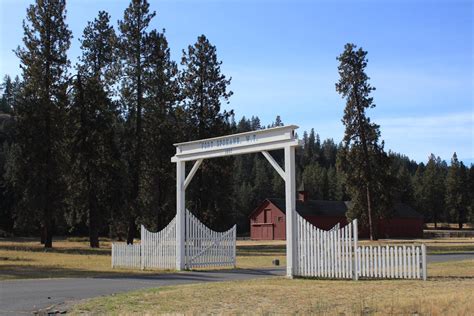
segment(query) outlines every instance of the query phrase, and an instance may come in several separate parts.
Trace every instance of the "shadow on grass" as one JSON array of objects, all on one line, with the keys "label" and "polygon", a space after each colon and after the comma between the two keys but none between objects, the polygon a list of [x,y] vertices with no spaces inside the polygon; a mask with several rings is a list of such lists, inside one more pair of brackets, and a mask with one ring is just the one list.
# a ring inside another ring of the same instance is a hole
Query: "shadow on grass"
[{"label": "shadow on grass", "polygon": [[19,265],[0,265],[0,280],[30,279],[47,278],[84,278],[129,277],[150,276],[168,273],[172,271],[147,271],[119,269],[115,271],[99,271],[49,266]]},{"label": "shadow on grass", "polygon": [[36,246],[26,245],[0,245],[0,250],[17,251],[37,252],[48,253],[74,254],[87,255],[111,255],[111,249],[107,249],[97,248],[93,249],[83,248],[76,248],[72,247],[68,248],[44,248]]},{"label": "shadow on grass", "polygon": [[222,281],[241,278],[246,279],[252,276],[278,276],[284,274],[284,268],[252,269],[229,269],[207,270],[194,270],[178,272],[173,270],[147,270],[143,271],[137,270],[95,271],[48,266],[44,266],[40,267],[27,265],[2,265],[0,268],[0,280],[5,281],[23,279],[38,279],[61,278],[89,278],[127,280],[156,280],[169,281],[170,283],[182,281]]}]

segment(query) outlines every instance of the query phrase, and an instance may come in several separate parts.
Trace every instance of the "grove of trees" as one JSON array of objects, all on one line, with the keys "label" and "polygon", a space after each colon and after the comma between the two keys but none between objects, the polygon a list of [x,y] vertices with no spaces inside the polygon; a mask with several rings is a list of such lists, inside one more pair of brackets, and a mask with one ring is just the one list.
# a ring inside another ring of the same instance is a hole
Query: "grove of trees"
[{"label": "grove of trees", "polygon": [[[54,235],[89,235],[90,247],[99,247],[99,235],[133,242],[141,223],[155,231],[166,225],[175,216],[175,167],[170,160],[175,151],[173,143],[284,125],[280,117],[266,126],[256,117],[236,119],[234,112],[221,109],[232,97],[231,78],[222,73],[216,48],[204,34],[182,51],[180,63],[172,60],[165,32],[150,28],[151,23],[156,17],[147,0],[131,0],[115,29],[108,13],[100,10],[95,19],[87,24],[79,38],[81,51],[77,64],[71,64],[67,54],[73,36],[66,22],[66,0],[37,0],[26,11],[23,42],[15,51],[21,63],[22,76],[14,78],[5,77],[1,86],[0,125],[0,235],[39,236],[45,247],[52,247]],[[340,79],[335,88],[346,101],[343,122],[347,130],[341,143],[328,139],[322,141],[314,129],[302,133],[303,148],[297,150],[297,183],[308,191],[310,199],[353,200],[348,217],[358,217],[367,225],[377,217],[390,216],[390,205],[396,201],[406,202],[425,215],[426,222],[457,222],[460,228],[467,221],[474,221],[474,166],[465,166],[454,154],[450,165],[431,154],[427,163],[418,163],[394,152],[385,153],[378,126],[371,122],[365,110],[375,107],[369,92],[373,90],[364,71],[367,63],[366,52],[349,43],[338,58]],[[248,215],[267,197],[284,195],[284,183],[262,155],[253,154],[205,161],[187,191],[187,207],[213,229],[224,230],[237,223],[240,234],[248,233]],[[271,153],[283,165],[283,152]]]}]

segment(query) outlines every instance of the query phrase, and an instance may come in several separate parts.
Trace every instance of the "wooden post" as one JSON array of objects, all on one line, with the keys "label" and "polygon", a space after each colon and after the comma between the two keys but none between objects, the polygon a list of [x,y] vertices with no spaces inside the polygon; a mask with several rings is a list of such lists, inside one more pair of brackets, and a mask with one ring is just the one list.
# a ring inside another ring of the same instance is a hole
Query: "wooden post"
[{"label": "wooden post", "polygon": [[115,263],[114,261],[115,257],[114,252],[114,244],[112,241],[111,248],[112,246],[111,251],[111,258],[112,256],[111,260],[112,258],[111,263],[111,267],[114,268],[114,263]]},{"label": "wooden post", "polygon": [[177,168],[177,174],[176,178],[177,188],[176,218],[176,270],[180,271],[185,268],[185,190],[184,186],[185,178],[185,162],[178,160],[176,164]]},{"label": "wooden post", "polygon": [[426,245],[424,244],[422,244],[422,270],[423,280],[426,281],[427,279],[427,274],[426,257]]},{"label": "wooden post", "polygon": [[144,225],[141,225],[141,229],[140,250],[140,262],[141,270],[144,270],[144,238]]},{"label": "wooden post", "polygon": [[233,246],[233,267],[236,268],[236,225],[234,225],[233,230],[233,238],[232,242]]},{"label": "wooden post", "polygon": [[295,170],[295,147],[291,146],[288,146],[284,148],[285,154],[285,188],[286,210],[286,228],[287,250],[287,277],[293,278],[296,264],[296,244],[297,240],[296,217],[296,195]]}]

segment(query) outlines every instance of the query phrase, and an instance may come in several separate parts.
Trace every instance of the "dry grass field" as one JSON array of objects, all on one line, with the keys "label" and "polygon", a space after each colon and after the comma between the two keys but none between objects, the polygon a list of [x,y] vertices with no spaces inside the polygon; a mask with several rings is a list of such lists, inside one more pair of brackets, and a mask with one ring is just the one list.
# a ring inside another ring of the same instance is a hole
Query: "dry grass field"
[{"label": "dry grass field", "polygon": [[114,315],[139,314],[151,315],[158,314],[182,314],[186,315],[209,314],[305,314],[328,315],[474,315],[474,260],[446,263],[434,263],[429,266],[429,280],[425,282],[421,281],[398,280],[344,281],[299,279],[289,280],[283,277],[278,278],[164,287],[121,294],[89,300],[75,306],[72,314],[110,314]]},{"label": "dry grass field", "polygon": [[[10,279],[68,277],[85,277],[138,274],[148,274],[165,273],[169,271],[146,271],[111,268],[111,245],[109,240],[101,241],[101,249],[89,249],[87,241],[72,241],[63,239],[54,242],[54,248],[45,250],[36,239],[22,238],[15,239],[0,239],[0,280]],[[278,258],[282,265],[286,265],[285,246],[285,241],[267,242],[239,241],[237,248],[237,267],[242,268],[271,267],[273,259]]]},{"label": "dry grass field", "polygon": [[123,269],[111,269],[110,242],[106,241],[101,242],[101,248],[97,249],[90,249],[87,242],[70,241],[64,240],[54,242],[54,248],[46,250],[41,246],[37,240],[27,239],[4,240],[0,240],[0,279],[45,278],[78,277],[90,277],[99,276],[120,275],[134,273],[152,273],[149,271],[131,271]]},{"label": "dry grass field", "polygon": [[[76,306],[72,313],[99,314],[157,314],[161,313],[208,314],[282,314],[292,313],[334,315],[474,315],[474,260],[429,264],[428,269],[429,280],[425,282],[404,280],[352,281],[311,280],[303,279],[289,280],[283,277],[268,279],[164,287],[93,299]],[[42,247],[35,239],[0,239],[0,279],[109,276],[164,273],[168,271],[148,271],[117,269],[110,269],[110,240],[101,241],[101,249],[90,249],[86,240],[62,240],[54,242],[54,248],[46,251]],[[271,267],[273,259],[278,258],[285,266],[285,241],[237,241],[237,267],[242,268]],[[474,252],[474,238],[440,238],[414,241],[426,243],[430,253]],[[414,240],[381,240],[377,242],[361,241],[362,244],[393,243],[412,243]]]}]

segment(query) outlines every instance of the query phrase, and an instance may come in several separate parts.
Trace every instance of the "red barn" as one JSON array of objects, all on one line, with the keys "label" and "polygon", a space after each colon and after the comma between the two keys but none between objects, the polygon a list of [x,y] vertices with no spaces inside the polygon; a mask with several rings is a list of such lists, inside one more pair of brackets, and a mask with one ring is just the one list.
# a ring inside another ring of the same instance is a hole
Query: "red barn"
[{"label": "red barn", "polygon": [[[250,214],[250,236],[252,240],[286,240],[285,204],[285,199],[273,198],[268,198]],[[296,202],[296,209],[299,214],[309,222],[321,229],[328,230],[333,227],[338,223],[342,226],[347,225],[346,213],[350,202],[336,201],[308,200],[306,193],[300,191],[298,200]],[[419,238],[423,236],[423,216],[407,205],[403,203],[395,203],[393,211],[393,216],[388,219],[380,219],[378,222],[378,230],[380,238]],[[359,237],[368,237],[368,230],[360,227],[359,232]]]}]

